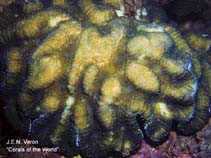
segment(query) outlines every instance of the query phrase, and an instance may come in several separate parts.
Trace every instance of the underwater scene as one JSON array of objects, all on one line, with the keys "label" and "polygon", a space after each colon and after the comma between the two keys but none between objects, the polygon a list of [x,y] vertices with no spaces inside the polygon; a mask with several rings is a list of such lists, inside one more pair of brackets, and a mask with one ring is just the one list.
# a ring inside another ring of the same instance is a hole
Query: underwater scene
[{"label": "underwater scene", "polygon": [[138,158],[211,158],[211,46],[211,0],[205,0],[24,0],[0,0],[0,158]]}]

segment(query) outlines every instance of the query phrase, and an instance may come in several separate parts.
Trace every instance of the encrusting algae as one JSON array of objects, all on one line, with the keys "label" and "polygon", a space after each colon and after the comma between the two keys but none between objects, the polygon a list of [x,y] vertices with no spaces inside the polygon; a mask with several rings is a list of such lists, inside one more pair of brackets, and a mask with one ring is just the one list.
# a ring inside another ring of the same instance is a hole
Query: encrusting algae
[{"label": "encrusting algae", "polygon": [[[59,147],[59,151],[62,155],[95,158],[105,158],[111,156],[127,157],[133,154],[140,148],[141,140],[145,138],[156,143],[165,140],[174,125],[178,133],[185,135],[193,134],[200,129],[207,123],[209,116],[209,102],[211,94],[210,58],[207,52],[210,51],[211,40],[198,34],[190,33],[183,37],[176,29],[161,22],[150,22],[142,18],[131,19],[125,16],[119,17],[116,13],[121,11],[123,5],[121,0],[104,0],[97,2],[90,0],[79,0],[75,5],[66,0],[60,1],[54,0],[49,2],[47,6],[40,1],[22,3],[15,21],[6,25],[0,24],[1,65],[0,69],[1,93],[5,99],[6,105],[5,116],[15,129],[28,134],[30,138],[38,140],[40,146]],[[7,13],[2,13],[0,20],[6,19]],[[5,11],[9,12],[9,7]]]}]

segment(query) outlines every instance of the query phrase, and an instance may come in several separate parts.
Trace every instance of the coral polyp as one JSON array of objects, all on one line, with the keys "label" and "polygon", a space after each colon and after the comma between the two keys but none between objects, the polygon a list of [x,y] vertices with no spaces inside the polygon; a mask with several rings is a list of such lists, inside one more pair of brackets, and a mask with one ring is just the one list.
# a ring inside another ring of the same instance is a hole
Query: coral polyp
[{"label": "coral polyp", "polygon": [[[181,134],[188,135],[193,134],[207,123],[209,116],[209,104],[211,83],[209,74],[211,70],[209,60],[202,59],[202,51],[209,51],[211,41],[195,34],[186,35],[186,39],[174,28],[166,24],[157,22],[150,22],[146,20],[128,18],[124,16],[119,17],[123,7],[122,0],[104,0],[97,2],[90,0],[80,0],[75,4],[65,0],[61,1],[54,0],[46,4],[38,2],[21,3],[14,23],[10,22],[0,27],[1,61],[1,93],[4,97],[6,105],[5,116],[15,129],[27,133],[30,138],[38,140],[40,146],[59,147],[59,152],[64,155],[71,156],[81,155],[83,157],[97,158],[118,155],[122,157],[128,157],[137,151],[140,147],[142,139],[148,139],[152,142],[160,142],[166,139],[169,133],[173,128]],[[4,20],[8,14],[4,13],[0,21]]]}]

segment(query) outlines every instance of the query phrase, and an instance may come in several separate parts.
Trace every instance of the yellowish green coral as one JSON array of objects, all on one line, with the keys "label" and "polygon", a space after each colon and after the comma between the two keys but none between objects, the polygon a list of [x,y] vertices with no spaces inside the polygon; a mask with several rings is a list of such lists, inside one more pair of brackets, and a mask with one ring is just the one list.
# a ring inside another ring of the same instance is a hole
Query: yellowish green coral
[{"label": "yellowish green coral", "polygon": [[93,23],[93,24],[102,25],[107,24],[105,23],[112,19],[115,14],[113,9],[109,8],[105,8],[99,9],[97,8],[101,6],[98,6],[91,1],[93,0],[89,0],[83,1],[85,0],[79,0],[79,4],[80,4],[82,10],[87,18],[87,20]]},{"label": "yellowish green coral", "polygon": [[141,64],[132,63],[130,64],[128,64],[126,70],[126,75],[131,82],[136,86],[141,89],[148,91],[152,91],[153,92],[158,91],[160,85],[156,75],[151,71],[148,67],[140,65]]},{"label": "yellowish green coral", "polygon": [[32,39],[40,37],[44,34],[46,34],[50,32],[50,31],[58,26],[58,24],[64,21],[66,21],[70,19],[70,16],[66,14],[63,12],[52,9],[47,9],[49,10],[43,10],[32,15],[28,17],[21,21],[17,21],[15,24],[15,26],[12,26],[8,28],[3,29],[0,33],[1,35],[0,41],[5,43],[15,39]]},{"label": "yellowish green coral", "polygon": [[[145,22],[118,16],[114,10],[122,8],[122,0],[104,0],[97,2],[93,0],[79,0],[72,7],[68,0],[52,0],[47,7],[40,2],[23,3],[21,9],[22,17],[15,19],[15,22],[7,27],[0,26],[1,60],[1,94],[5,95],[6,105],[6,115],[14,127],[22,131],[28,131],[31,138],[38,140],[40,146],[59,147],[59,152],[68,156],[78,156],[92,158],[105,158],[117,153],[122,157],[127,157],[136,152],[140,147],[142,138],[147,138],[153,142],[159,142],[165,139],[174,126],[179,133],[187,135],[194,133],[205,125],[209,117],[209,103],[211,87],[210,66],[209,60],[204,59],[201,62],[202,51],[210,51],[210,39],[191,34],[186,36],[187,40],[174,28],[165,24]],[[12,123],[11,118],[15,118],[19,124]],[[11,112],[11,116],[7,115]]]},{"label": "yellowish green coral", "polygon": [[21,7],[22,7],[22,14],[26,14],[27,15],[33,13],[33,12],[41,10],[44,6],[43,5],[41,2],[37,1],[38,2],[33,2],[23,3]]}]

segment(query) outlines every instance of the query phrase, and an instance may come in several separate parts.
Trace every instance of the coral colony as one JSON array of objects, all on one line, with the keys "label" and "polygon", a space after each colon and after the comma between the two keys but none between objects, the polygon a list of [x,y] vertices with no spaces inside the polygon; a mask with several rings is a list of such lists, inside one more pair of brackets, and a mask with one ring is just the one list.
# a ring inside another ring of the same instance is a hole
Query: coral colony
[{"label": "coral colony", "polygon": [[201,129],[208,122],[209,114],[209,100],[211,93],[211,71],[210,58],[206,58],[204,52],[210,49],[211,42],[208,38],[199,34],[192,33],[182,36],[178,30],[164,23],[162,15],[150,14],[150,9],[142,7],[134,17],[125,17],[123,3],[119,0],[80,0],[75,3],[70,3],[66,0],[52,0],[45,4],[39,1],[22,3],[15,9],[6,8],[0,19],[1,65],[0,69],[1,93],[4,97],[6,105],[5,114],[9,122],[15,129],[28,134],[29,138],[39,141],[39,146],[54,147],[59,147],[59,153],[69,156],[79,155],[89,158],[106,158],[111,156],[127,157],[137,152],[140,148],[142,138],[155,143],[165,140],[169,133],[174,128],[179,134],[190,135]]}]

